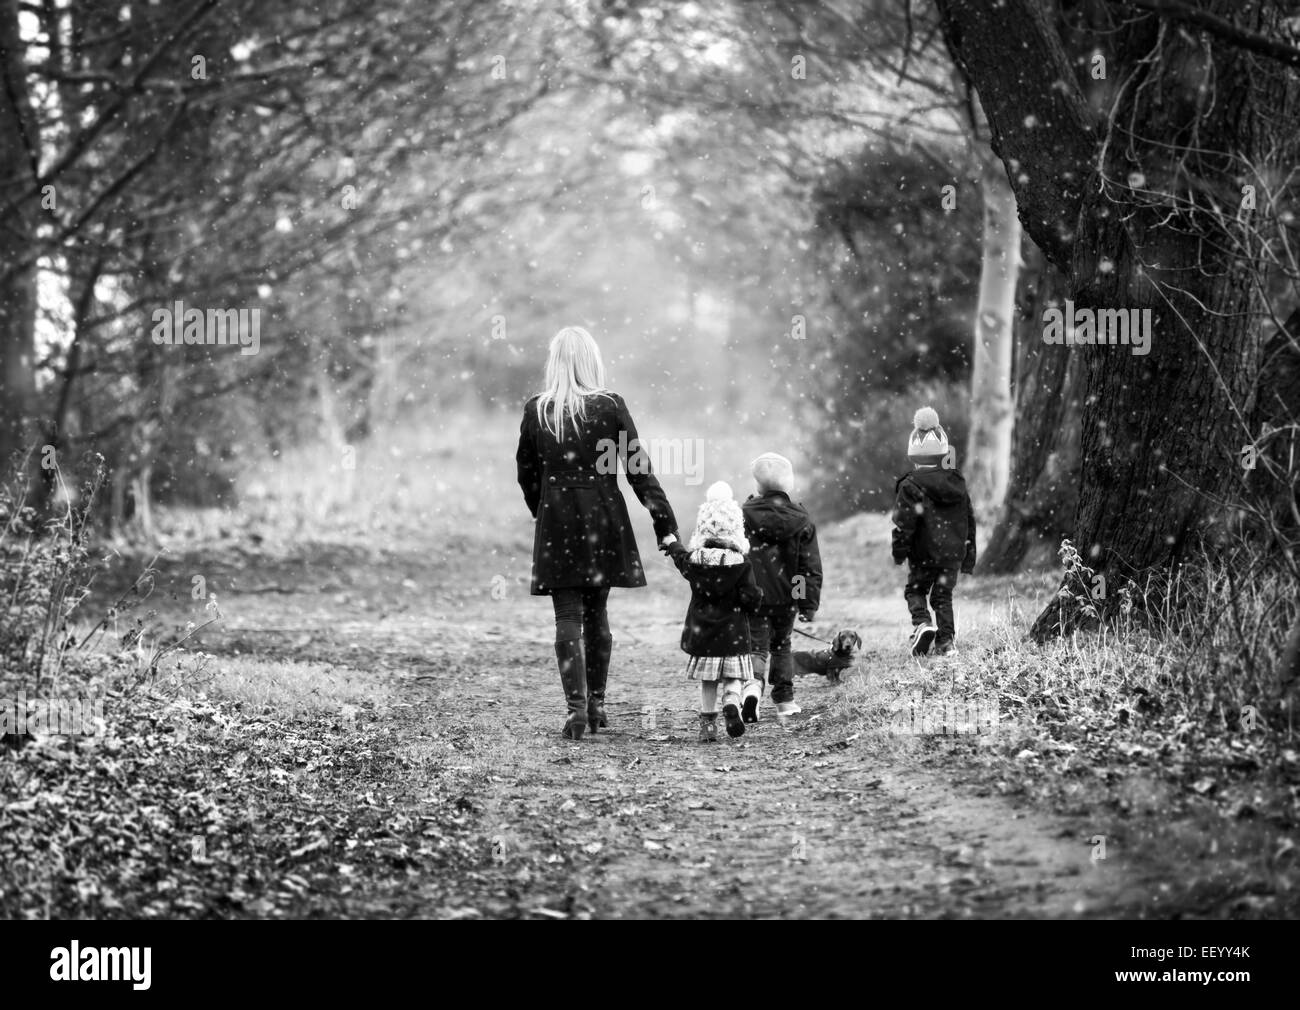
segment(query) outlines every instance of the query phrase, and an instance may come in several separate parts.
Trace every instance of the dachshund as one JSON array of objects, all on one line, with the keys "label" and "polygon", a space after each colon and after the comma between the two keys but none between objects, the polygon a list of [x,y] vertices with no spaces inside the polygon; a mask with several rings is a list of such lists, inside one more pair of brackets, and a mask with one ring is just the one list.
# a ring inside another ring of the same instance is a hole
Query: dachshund
[{"label": "dachshund", "polygon": [[814,652],[796,651],[793,654],[796,675],[816,674],[827,677],[831,683],[839,683],[842,672],[854,665],[856,654],[861,647],[862,641],[858,633],[850,630],[840,630],[834,637],[829,648]]}]

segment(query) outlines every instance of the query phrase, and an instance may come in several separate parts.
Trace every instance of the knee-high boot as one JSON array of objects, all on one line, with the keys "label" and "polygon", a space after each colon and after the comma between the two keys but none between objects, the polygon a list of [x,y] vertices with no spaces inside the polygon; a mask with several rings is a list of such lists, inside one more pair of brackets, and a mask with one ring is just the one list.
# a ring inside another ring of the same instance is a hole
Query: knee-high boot
[{"label": "knee-high boot", "polygon": [[555,642],[555,650],[562,684],[568,709],[568,715],[563,730],[563,737],[580,740],[587,727],[587,709],[586,676],[583,642],[579,639]]},{"label": "knee-high boot", "polygon": [[590,731],[594,734],[599,728],[608,726],[604,705],[605,694],[613,643],[612,636],[607,633],[588,635],[585,640],[585,651],[587,698],[587,720]]}]

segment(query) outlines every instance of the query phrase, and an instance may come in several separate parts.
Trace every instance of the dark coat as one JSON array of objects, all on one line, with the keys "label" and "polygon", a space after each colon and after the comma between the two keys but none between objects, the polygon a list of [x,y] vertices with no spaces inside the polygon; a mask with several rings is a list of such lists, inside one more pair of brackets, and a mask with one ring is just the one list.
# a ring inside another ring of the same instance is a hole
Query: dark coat
[{"label": "dark coat", "polygon": [[915,470],[899,478],[896,484],[896,503],[893,511],[892,556],[896,562],[909,561],[912,565],[972,571],[976,562],[976,528],[973,507],[960,471],[940,467],[932,470]]},{"label": "dark coat", "polygon": [[754,568],[756,582],[764,594],[763,607],[764,612],[797,610],[810,619],[818,611],[822,581],[822,570],[815,526],[803,506],[792,502],[783,491],[771,491],[750,497],[742,505],[746,536],[752,546],[748,557]]},{"label": "dark coat", "polygon": [[755,582],[751,563],[707,565],[691,561],[692,553],[682,547],[670,552],[674,562],[691,587],[692,594],[681,638],[681,648],[691,656],[708,657],[745,655],[752,652],[748,615],[757,612],[763,594]]},{"label": "dark coat", "polygon": [[614,393],[592,395],[587,401],[587,418],[579,428],[567,420],[562,444],[538,421],[535,396],[525,404],[517,453],[518,480],[529,509],[536,521],[531,586],[532,595],[545,595],[559,588],[640,587],[646,584],[630,518],[617,482],[618,460],[623,462],[627,478],[639,501],[650,511],[657,539],[677,530],[677,522],[666,496],[650,469],[649,459],[639,443],[636,429],[623,399]]}]

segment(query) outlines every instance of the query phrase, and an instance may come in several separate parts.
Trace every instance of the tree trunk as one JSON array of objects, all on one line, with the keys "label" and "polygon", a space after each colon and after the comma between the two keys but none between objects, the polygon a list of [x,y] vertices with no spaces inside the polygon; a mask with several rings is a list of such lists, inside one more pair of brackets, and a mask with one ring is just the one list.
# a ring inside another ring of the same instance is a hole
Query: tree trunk
[{"label": "tree trunk", "polygon": [[127,523],[127,473],[124,467],[118,466],[110,469],[110,506],[109,525],[112,537],[118,538],[125,535]]},{"label": "tree trunk", "polygon": [[1256,444],[1261,456],[1243,475],[1247,492],[1264,514],[1270,527],[1272,548],[1283,561],[1291,554],[1296,531],[1300,528],[1300,500],[1296,486],[1296,460],[1300,459],[1300,374],[1300,308],[1296,308],[1265,342],[1253,415],[1250,425],[1251,438],[1243,439],[1243,445]]},{"label": "tree trunk", "polygon": [[1293,625],[1276,672],[1281,692],[1292,692],[1300,682],[1300,619],[1296,619]]},{"label": "tree trunk", "polygon": [[[333,453],[333,466],[339,468],[340,477],[330,496],[310,503],[310,510],[317,519],[325,519],[332,509],[352,503],[355,497],[359,447],[350,445],[339,396],[331,370],[331,360],[325,340],[317,342],[314,356],[316,365],[316,392],[323,439]],[[304,510],[309,505],[304,501]]]},{"label": "tree trunk", "polygon": [[[1279,76],[1255,73],[1240,53],[1215,47],[1207,55],[1199,42],[1176,31],[1158,34],[1152,24],[1147,32],[1133,30],[1131,53],[1151,54],[1117,104],[1114,118],[1119,136],[1105,148],[1102,169],[1110,184],[1090,190],[1081,212],[1072,273],[1075,302],[1082,308],[1150,311],[1150,354],[1140,355],[1118,346],[1075,348],[1085,357],[1087,402],[1082,431],[1083,480],[1075,524],[1077,547],[1110,588],[1155,569],[1175,579],[1178,565],[1200,546],[1209,504],[1229,491],[1256,384],[1263,305],[1253,265],[1240,259],[1240,250],[1252,248],[1251,230],[1262,225],[1254,212],[1224,213],[1219,208],[1240,206],[1240,187],[1234,178],[1247,165],[1267,168],[1300,130]],[[1086,623],[1074,601],[1057,596],[1034,625],[1033,634],[1042,637]],[[1194,126],[1197,152],[1169,143]],[[1290,124],[1278,112],[1291,108]]]},{"label": "tree trunk", "polygon": [[975,323],[967,452],[962,464],[977,515],[985,522],[997,514],[1007,492],[1011,454],[1014,413],[1011,386],[1016,291],[1020,265],[1021,229],[1014,196],[1001,165],[988,157],[980,177],[984,205],[981,276]]},{"label": "tree trunk", "polygon": [[1072,523],[1078,497],[1083,361],[1078,355],[1060,353],[1042,342],[1042,319],[1047,307],[1063,306],[1067,280],[1033,248],[1029,254],[1036,266],[1026,287],[1026,308],[1016,327],[1015,412],[1011,469],[1006,497],[998,521],[980,555],[979,570],[983,573],[1012,573],[1033,560],[1051,556],[1063,538],[1073,536]]},{"label": "tree trunk", "polygon": [[377,326],[374,334],[375,348],[371,385],[367,401],[366,429],[372,435],[387,437],[397,425],[400,391],[398,387],[399,357],[396,331],[387,325]]},{"label": "tree trunk", "polygon": [[13,267],[29,254],[34,243],[39,194],[35,189],[38,139],[34,125],[26,75],[25,47],[19,32],[17,0],[0,0],[0,73],[4,88],[0,101],[0,219],[0,466],[6,466],[12,453],[25,447],[34,434],[35,396],[34,369],[34,329],[36,308],[35,267]]},{"label": "tree trunk", "polygon": [[[96,290],[109,254],[102,240],[83,232],[71,237],[63,244],[62,255],[67,271],[68,299],[72,309],[71,325],[72,337],[66,354],[53,411],[46,423],[48,443],[54,445],[62,457],[70,457],[76,435],[74,419],[81,396],[82,371],[95,326],[91,323],[98,305]],[[114,37],[121,13],[110,6],[71,4],[63,11],[51,4],[41,7],[41,30],[50,41],[49,63],[62,77],[55,83],[60,121],[66,124],[83,122],[91,113],[92,97],[75,76],[86,69],[80,58],[89,39]],[[106,65],[121,55],[121,43],[111,53],[106,46],[97,52]],[[64,194],[64,200],[77,199],[81,194]]]},{"label": "tree trunk", "polygon": [[[1257,250],[1256,230],[1273,226],[1260,212],[1242,207],[1242,181],[1289,170],[1297,135],[1295,84],[1284,68],[1222,42],[1164,25],[1156,15],[1133,16],[1115,30],[1117,75],[1124,81],[1101,143],[1047,11],[1033,0],[1007,0],[994,6],[967,0],[938,0],[947,41],[977,89],[1028,231],[1050,260],[1069,272],[1069,289],[1079,309],[1145,311],[1150,321],[1149,355],[1116,345],[1050,346],[1044,350],[1083,357],[1086,376],[1080,496],[1074,524],[1078,549],[1112,590],[1099,602],[1056,596],[1031,629],[1039,639],[1089,623],[1086,607],[1098,602],[1105,618],[1123,579],[1153,573],[1168,577],[1200,542],[1209,502],[1228,489],[1248,416],[1259,356],[1259,287],[1244,250]],[[1284,13],[1275,1],[1249,5],[1254,29],[1276,38]],[[1224,0],[1205,0],[1196,7],[1231,22],[1241,5]]]},{"label": "tree trunk", "polygon": [[151,495],[152,474],[153,466],[152,461],[147,459],[141,466],[131,481],[132,495],[134,502],[134,522],[145,542],[153,542],[155,531],[153,519]]}]

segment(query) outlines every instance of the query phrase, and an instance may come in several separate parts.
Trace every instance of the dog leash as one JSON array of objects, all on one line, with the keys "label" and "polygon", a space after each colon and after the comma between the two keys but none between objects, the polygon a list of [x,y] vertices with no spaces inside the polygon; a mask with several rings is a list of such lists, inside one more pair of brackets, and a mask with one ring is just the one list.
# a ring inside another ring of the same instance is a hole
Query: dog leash
[{"label": "dog leash", "polygon": [[833,641],[821,638],[796,626],[792,628],[792,630],[806,637],[810,638],[828,645],[834,645]]}]

